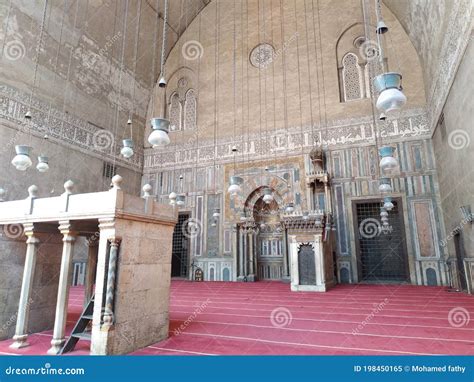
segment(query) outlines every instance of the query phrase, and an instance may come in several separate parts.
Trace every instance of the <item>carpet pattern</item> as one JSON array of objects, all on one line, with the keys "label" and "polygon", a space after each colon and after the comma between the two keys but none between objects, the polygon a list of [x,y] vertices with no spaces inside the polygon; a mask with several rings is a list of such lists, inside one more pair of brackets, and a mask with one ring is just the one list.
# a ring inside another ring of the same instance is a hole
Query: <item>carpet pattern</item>
[{"label": "carpet pattern", "polygon": [[[326,293],[290,292],[289,285],[276,282],[240,283],[206,282],[196,283],[173,280],[172,285],[170,313],[170,338],[132,353],[136,355],[302,355],[306,354],[335,355],[422,355],[427,354],[474,355],[474,297],[466,294],[448,292],[446,288],[402,285],[340,285]],[[52,330],[29,336],[30,347],[13,351],[8,347],[12,340],[0,341],[0,354],[46,354],[52,335]],[[82,308],[83,288],[71,288],[67,332],[71,330]],[[73,354],[88,354],[89,343],[80,341]]]}]

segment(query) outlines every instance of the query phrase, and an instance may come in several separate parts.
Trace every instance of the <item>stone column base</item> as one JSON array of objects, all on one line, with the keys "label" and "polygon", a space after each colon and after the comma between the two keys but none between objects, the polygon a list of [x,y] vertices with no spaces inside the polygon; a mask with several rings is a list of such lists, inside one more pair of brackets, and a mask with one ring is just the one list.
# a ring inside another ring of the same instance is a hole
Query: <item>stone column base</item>
[{"label": "stone column base", "polygon": [[9,347],[13,349],[18,349],[23,348],[29,346],[29,344],[27,341],[28,335],[15,335],[13,338],[14,342]]},{"label": "stone column base", "polygon": [[250,282],[254,282],[258,280],[257,276],[255,274],[251,274],[247,276],[247,281]]},{"label": "stone column base", "polygon": [[327,291],[334,286],[334,282],[327,282],[327,283],[316,285],[298,285],[292,284],[291,287],[291,291],[308,291],[321,292],[325,292]]},{"label": "stone column base", "polygon": [[47,354],[54,355],[58,355],[61,350],[65,342],[65,339],[53,339],[51,342],[51,347],[47,352]]}]

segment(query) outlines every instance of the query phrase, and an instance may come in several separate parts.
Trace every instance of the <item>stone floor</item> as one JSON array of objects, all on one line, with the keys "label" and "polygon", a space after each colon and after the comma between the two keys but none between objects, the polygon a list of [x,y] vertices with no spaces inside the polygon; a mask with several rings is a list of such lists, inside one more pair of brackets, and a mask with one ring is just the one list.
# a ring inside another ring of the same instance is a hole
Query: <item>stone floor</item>
[{"label": "stone floor", "polygon": [[[196,283],[176,280],[172,282],[170,338],[132,353],[138,355],[174,355],[265,354],[269,355],[308,354],[402,355],[407,354],[474,354],[474,297],[465,294],[448,292],[446,288],[390,285],[346,285],[338,286],[326,293],[290,292],[289,285],[275,282],[239,283],[208,282]],[[30,347],[16,351],[8,348],[12,340],[0,341],[0,354],[45,354],[52,336],[52,331],[30,335]],[[68,330],[73,326],[82,306],[82,288],[72,288],[69,305]],[[89,343],[80,341],[73,354],[87,354]]]}]

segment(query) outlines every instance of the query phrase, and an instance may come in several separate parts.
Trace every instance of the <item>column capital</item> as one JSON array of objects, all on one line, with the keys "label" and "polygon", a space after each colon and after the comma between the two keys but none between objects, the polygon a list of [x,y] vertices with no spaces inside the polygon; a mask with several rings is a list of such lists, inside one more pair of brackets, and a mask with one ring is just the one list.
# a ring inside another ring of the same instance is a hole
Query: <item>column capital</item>
[{"label": "column capital", "polygon": [[23,225],[23,233],[27,238],[26,243],[29,244],[38,244],[40,241],[37,236],[37,232],[38,233],[35,229],[34,223],[26,223],[24,224]]},{"label": "column capital", "polygon": [[91,235],[86,239],[86,243],[89,248],[92,247],[97,247],[99,244],[99,237],[100,237],[98,232],[97,232],[92,235]]},{"label": "column capital", "polygon": [[116,236],[107,238],[108,242],[109,241],[111,246],[119,246],[119,245],[121,241],[121,237],[114,237]]},{"label": "column capital", "polygon": [[72,223],[69,221],[59,221],[59,227],[58,227],[61,234],[63,234],[64,237],[68,236],[69,237],[75,237],[77,234],[77,232],[73,230]]},{"label": "column capital", "polygon": [[35,245],[40,243],[40,241],[35,235],[34,237],[34,233],[30,234],[32,235],[27,235],[27,238],[26,242],[27,244],[31,244]]},{"label": "column capital", "polygon": [[114,229],[115,227],[115,218],[105,218],[103,219],[99,219],[99,230],[110,229]]}]

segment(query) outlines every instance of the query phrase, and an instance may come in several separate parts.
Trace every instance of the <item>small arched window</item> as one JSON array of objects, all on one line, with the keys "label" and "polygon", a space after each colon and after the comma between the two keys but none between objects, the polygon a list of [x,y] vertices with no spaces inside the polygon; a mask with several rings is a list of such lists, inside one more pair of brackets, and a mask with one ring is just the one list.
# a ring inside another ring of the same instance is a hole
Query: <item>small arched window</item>
[{"label": "small arched window", "polygon": [[182,105],[181,104],[179,100],[179,96],[178,93],[173,93],[170,100],[169,114],[170,122],[170,129],[171,131],[180,130],[181,126]]},{"label": "small arched window", "polygon": [[342,61],[342,79],[343,83],[342,85],[344,100],[345,102],[358,99],[365,98],[364,84],[365,80],[364,76],[362,75],[362,71],[358,58],[355,54],[351,53],[347,53],[344,57]]},{"label": "small arched window", "polygon": [[169,99],[168,110],[171,131],[185,130],[193,130],[196,126],[197,116],[197,100],[196,91],[188,85],[188,80],[184,77],[178,81],[177,88],[171,95]]},{"label": "small arched window", "polygon": [[197,107],[196,96],[194,89],[189,89],[186,94],[185,102],[184,123],[184,129],[188,130],[196,128],[196,111]]}]

